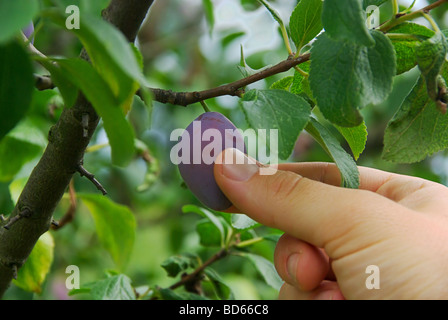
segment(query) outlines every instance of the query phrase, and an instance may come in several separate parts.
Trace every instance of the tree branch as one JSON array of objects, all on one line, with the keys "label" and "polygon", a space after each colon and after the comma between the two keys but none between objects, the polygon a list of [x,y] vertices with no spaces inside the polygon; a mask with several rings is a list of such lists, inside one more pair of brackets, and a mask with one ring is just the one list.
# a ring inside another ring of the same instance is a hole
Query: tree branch
[{"label": "tree branch", "polygon": [[149,88],[153,94],[154,100],[163,103],[168,103],[176,105],[187,106],[191,104],[203,101],[208,99],[226,95],[233,96],[240,96],[245,92],[241,89],[248,85],[277,74],[285,72],[296,66],[309,60],[310,56],[309,53],[295,58],[291,56],[288,59],[281,62],[276,65],[261,71],[250,76],[231,83],[207,90],[191,92],[175,92],[168,90]]},{"label": "tree branch", "polygon": [[[153,88],[149,88],[153,95],[153,100],[162,103],[166,103],[183,106],[186,106],[212,98],[228,95],[231,96],[240,96],[245,92],[241,89],[248,85],[277,74],[285,72],[296,66],[309,60],[311,55],[308,53],[295,58],[292,56],[274,66],[265,69],[248,77],[214,88],[201,91],[189,92],[176,92],[168,90]],[[54,84],[46,77],[35,75],[36,81],[36,88],[42,90],[54,88]],[[136,93],[140,96],[140,91]]]},{"label": "tree branch", "polygon": [[77,169],[81,177],[85,177],[93,183],[98,190],[102,192],[103,195],[107,195],[107,191],[105,189],[101,184],[95,177],[94,174],[91,173],[85,169],[82,165],[80,163]]},{"label": "tree branch", "polygon": [[[74,107],[64,110],[56,124],[51,128],[48,138],[49,142],[43,155],[31,174],[8,221],[12,220],[27,208],[29,214],[15,222],[10,229],[0,228],[0,298],[4,294],[15,274],[17,269],[21,267],[29,255],[40,236],[49,229],[53,213],[83,158],[85,150],[99,122],[99,118],[92,106],[83,95],[79,95]],[[110,6],[102,12],[104,19],[118,27],[130,42],[134,42],[138,30],[154,0],[111,0]],[[82,117],[86,114],[90,115],[87,129],[82,126]],[[88,60],[85,50],[82,50],[81,57]],[[7,221],[1,221],[0,223],[3,227]],[[84,135],[86,129],[88,135]]]},{"label": "tree branch", "polygon": [[188,284],[197,280],[197,278],[202,272],[207,267],[219,260],[227,256],[228,252],[226,249],[222,249],[212,256],[206,261],[189,274],[183,276],[180,280],[169,287],[169,288],[173,290],[177,288]]},{"label": "tree branch", "polygon": [[[292,56],[272,67],[263,70],[255,74],[237,81],[214,88],[201,91],[187,92],[173,92],[175,91],[156,88],[149,88],[153,95],[153,100],[165,104],[167,103],[175,105],[186,106],[209,99],[221,96],[240,96],[245,92],[241,89],[248,85],[277,74],[285,72],[310,59],[310,53],[295,58]],[[448,2],[448,0],[439,0],[419,10],[405,14],[399,14],[389,21],[379,27],[380,31],[386,32],[395,26],[404,22],[415,18],[423,13],[427,13],[432,10]],[[42,90],[54,88],[54,84],[47,79],[39,79],[43,76],[36,76],[36,88]],[[140,91],[136,93],[140,96]],[[391,35],[393,38],[395,35]]]}]

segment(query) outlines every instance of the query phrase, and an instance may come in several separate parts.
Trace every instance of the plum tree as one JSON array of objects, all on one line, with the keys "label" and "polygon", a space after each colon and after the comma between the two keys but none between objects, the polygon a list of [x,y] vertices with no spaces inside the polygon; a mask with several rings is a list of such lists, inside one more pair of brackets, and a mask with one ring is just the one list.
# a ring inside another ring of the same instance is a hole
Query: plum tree
[{"label": "plum tree", "polygon": [[193,121],[186,129],[182,135],[180,141],[181,147],[179,156],[183,159],[178,165],[180,173],[186,184],[199,200],[206,206],[215,210],[224,210],[230,207],[231,203],[218,187],[214,178],[213,167],[216,158],[225,148],[236,148],[243,152],[247,152],[241,131],[236,128],[232,122],[223,115],[217,112],[205,112]]}]

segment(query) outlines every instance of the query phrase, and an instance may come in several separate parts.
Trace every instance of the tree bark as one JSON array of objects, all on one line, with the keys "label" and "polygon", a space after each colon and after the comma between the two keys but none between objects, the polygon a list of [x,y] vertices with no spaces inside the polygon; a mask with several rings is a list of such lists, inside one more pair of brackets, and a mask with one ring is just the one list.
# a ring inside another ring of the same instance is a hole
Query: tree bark
[{"label": "tree bark", "polygon": [[[91,104],[80,94],[74,107],[64,110],[58,121],[51,129],[48,136],[48,145],[42,157],[32,172],[26,185],[20,196],[16,205],[8,220],[2,223],[0,230],[0,298],[4,294],[19,268],[23,265],[40,236],[49,229],[54,210],[65,192],[73,175],[76,171],[84,156],[85,150],[99,122],[99,118]],[[111,0],[110,4],[103,12],[103,18],[118,28],[130,42],[134,41],[153,0]],[[86,136],[82,122],[82,117],[88,114],[89,122]],[[18,219],[15,223],[10,224],[9,230],[3,227],[9,222]],[[88,56],[83,49],[81,57],[88,60]]]}]

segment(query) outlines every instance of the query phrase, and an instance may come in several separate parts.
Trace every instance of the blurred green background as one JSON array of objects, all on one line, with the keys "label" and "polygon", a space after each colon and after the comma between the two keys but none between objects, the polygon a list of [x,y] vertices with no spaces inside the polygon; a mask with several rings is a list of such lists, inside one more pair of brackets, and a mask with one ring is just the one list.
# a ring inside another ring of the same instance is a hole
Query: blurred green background
[{"label": "blurred green background", "polygon": [[[172,129],[184,128],[204,110],[198,103],[187,108],[153,102],[153,110],[148,110],[139,100],[135,100],[129,117],[138,138],[150,149],[151,165],[142,157],[136,157],[126,169],[110,165],[110,150],[107,146],[95,151],[95,146],[101,146],[108,141],[101,124],[91,143],[93,151],[86,154],[84,164],[87,170],[93,173],[108,191],[110,198],[131,208],[137,220],[137,233],[135,247],[126,271],[136,287],[150,285],[169,286],[175,282],[160,266],[163,261],[174,254],[193,251],[205,259],[220,249],[200,247],[194,224],[200,219],[195,214],[182,214],[181,207],[186,204],[200,204],[190,192],[184,188],[177,168],[170,162],[169,153],[175,141],[169,141]],[[276,63],[288,57],[276,23],[265,9],[252,0],[213,0],[215,24],[212,30],[205,20],[202,0],[165,0],[155,2],[141,30],[137,44],[144,58],[145,73],[150,84],[154,87],[179,91],[193,91],[207,89],[242,78],[238,68],[241,45],[248,63],[254,70]],[[67,265],[77,265],[80,269],[81,285],[104,277],[105,271],[115,268],[112,259],[98,242],[92,217],[79,201],[74,221],[57,231],[51,231],[55,241],[54,261],[41,294],[28,293],[12,285],[4,299],[76,299],[84,296],[68,297],[65,285]],[[420,163],[411,165],[398,165],[381,160],[382,142],[385,127],[417,79],[418,73],[412,70],[396,78],[393,91],[389,99],[380,105],[367,107],[363,112],[369,133],[366,150],[357,161],[359,165],[421,177],[446,184],[448,180],[447,152],[440,152]],[[236,299],[275,299],[278,293],[265,283],[251,264],[239,257],[230,256],[212,266],[233,290]],[[37,16],[35,46],[46,55],[76,57],[82,49],[79,41],[69,32],[43,22]],[[54,90],[36,91],[29,117],[40,131],[37,135],[44,140],[51,125],[55,123],[63,107],[61,99]],[[15,197],[42,153],[43,147],[10,175],[3,175],[0,185],[0,212],[12,212]],[[330,161],[330,157],[304,132],[299,138],[290,161]],[[226,114],[241,129],[248,127],[235,97],[221,97],[207,101],[210,109]],[[83,12],[99,14],[109,1],[105,0],[59,0],[62,5],[77,4]],[[297,1],[278,0],[271,2],[286,22]],[[253,247],[253,251],[272,261],[274,247],[273,242],[263,242]],[[76,192],[98,192],[90,182],[75,175],[74,184]],[[446,8],[439,8],[431,12],[443,30],[448,27],[448,15]],[[287,75],[293,75],[292,71],[253,84],[253,88],[267,88],[275,81]],[[69,199],[66,195],[55,212],[56,221],[69,209]],[[381,20],[386,20],[391,15],[390,4],[381,6]],[[428,5],[428,1],[416,1],[415,9]],[[413,1],[399,1],[404,7]],[[36,72],[46,74],[37,64]],[[41,5],[49,5],[49,1],[41,1]]]}]

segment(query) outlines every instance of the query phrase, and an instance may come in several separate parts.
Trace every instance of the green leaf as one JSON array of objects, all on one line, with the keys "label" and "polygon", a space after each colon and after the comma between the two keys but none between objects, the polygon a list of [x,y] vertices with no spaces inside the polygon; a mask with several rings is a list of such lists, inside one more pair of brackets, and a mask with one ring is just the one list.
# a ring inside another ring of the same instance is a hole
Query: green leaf
[{"label": "green leaf", "polygon": [[[6,42],[17,34],[32,21],[39,8],[37,1],[29,0],[0,0],[0,43]],[[3,65],[5,64],[5,60],[1,59]]]},{"label": "green leaf", "polygon": [[298,51],[316,37],[323,28],[321,20],[322,10],[322,0],[301,0],[297,5],[291,15],[289,24],[291,37],[295,44]]},{"label": "green leaf", "polygon": [[204,272],[207,277],[211,282],[219,299],[224,300],[231,300],[235,299],[234,295],[230,287],[225,284],[222,279],[217,272],[209,267],[204,270]]},{"label": "green leaf", "polygon": [[265,258],[255,254],[249,253],[241,253],[242,256],[249,259],[264,279],[268,285],[277,290],[280,290],[280,288],[283,284],[283,281],[278,274],[272,262],[271,262]]},{"label": "green leaf", "polygon": [[[325,0],[323,4],[322,17],[322,22],[328,36],[334,40],[343,40],[353,44],[369,47],[373,47],[375,44],[375,40],[369,32],[365,22],[365,15],[362,6],[362,0]],[[335,50],[331,50],[331,52],[338,52]]]},{"label": "green leaf", "polygon": [[279,240],[281,238],[282,234],[271,234],[263,236],[263,239],[270,241],[271,241],[276,244]]},{"label": "green leaf", "polygon": [[[112,151],[112,163],[121,166],[127,165],[133,157],[135,152],[134,141],[134,133],[131,125],[126,119],[118,101],[114,96],[109,86],[89,63],[80,59],[57,59],[58,65],[66,76],[77,87],[82,91],[91,103],[103,121],[105,130],[107,134]],[[48,68],[51,70],[57,67],[48,65]]]},{"label": "green leaf", "polygon": [[437,80],[444,64],[448,49],[448,44],[444,35],[440,31],[431,38],[421,43],[416,49],[416,59],[421,72],[426,81],[427,92],[430,98],[435,101],[438,97],[439,92]]},{"label": "green leaf", "polygon": [[161,265],[167,273],[169,277],[176,277],[180,273],[188,269],[188,268],[197,266],[198,262],[198,256],[190,253],[185,253],[187,254],[182,254],[170,257],[164,261]]},{"label": "green leaf", "polygon": [[[23,47],[14,41],[7,44],[0,45],[0,111],[0,140],[25,116],[31,104],[34,85],[33,68],[28,55]],[[5,1],[0,2],[0,6],[4,5]],[[8,3],[13,1],[6,1]]]},{"label": "green leaf", "polygon": [[348,127],[342,127],[335,125],[336,129],[341,133],[349,145],[353,153],[355,159],[356,161],[364,150],[366,145],[367,139],[367,128],[364,122],[360,125],[355,127],[346,128]]},{"label": "green leaf", "polygon": [[435,32],[432,30],[428,28],[423,25],[411,22],[404,22],[392,28],[387,32],[390,33],[397,33],[421,36],[422,39],[426,38],[430,38],[434,36]]},{"label": "green leaf", "polygon": [[26,163],[32,160],[41,154],[46,146],[47,143],[46,138],[43,133],[39,130],[33,122],[28,119],[22,121],[0,141],[0,181],[5,182],[12,180],[22,167]]},{"label": "green leaf", "polygon": [[246,215],[244,214],[232,214],[232,227],[239,230],[245,230],[252,229],[260,225],[260,224]]},{"label": "green leaf", "polygon": [[94,300],[136,300],[136,296],[132,287],[130,278],[123,274],[112,276],[102,280],[95,282],[91,287],[90,293]]},{"label": "green leaf", "polygon": [[204,10],[206,19],[209,29],[209,33],[212,34],[214,26],[215,21],[214,14],[214,8],[213,4],[211,0],[202,0]]},{"label": "green leaf", "polygon": [[[197,206],[193,205],[186,205],[182,207],[182,211],[183,213],[187,213],[191,212],[196,213],[203,217],[207,219],[215,226],[219,233],[218,234],[220,237],[220,245],[224,245],[225,233],[225,228],[222,221],[210,211],[204,208],[201,208]],[[205,227],[200,227],[202,228],[206,228],[204,232],[208,232],[210,230],[209,229]]]},{"label": "green leaf", "polygon": [[[81,20],[81,25],[79,29],[73,29],[69,30],[79,38],[87,52],[94,66],[99,69],[101,74],[110,76],[115,78],[112,72],[119,70],[131,78],[139,81],[142,85],[147,83],[141,69],[137,58],[131,45],[120,31],[111,24],[98,17],[84,13]],[[65,28],[65,16],[57,11],[47,11],[43,15],[51,18],[57,24]]]},{"label": "green leaf", "polygon": [[196,231],[199,236],[199,240],[201,245],[207,247],[223,247],[224,239],[221,234],[220,230],[216,226],[216,225],[209,221],[204,219],[197,222],[196,227]]},{"label": "green leaf", "polygon": [[279,23],[280,26],[284,26],[284,24],[278,11],[271,6],[267,0],[258,0],[259,2],[263,4],[266,9],[267,9],[274,19],[275,20]]},{"label": "green leaf", "polygon": [[238,31],[229,34],[222,38],[221,41],[222,47],[225,48],[231,43],[238,38],[243,36],[246,35],[246,32],[242,31]]},{"label": "green leaf", "polygon": [[311,67],[309,79],[313,95],[323,115],[330,121],[335,124],[346,127],[357,126],[363,122],[358,109],[371,104],[377,104],[386,99],[392,90],[393,78],[395,74],[395,55],[393,47],[389,39],[379,31],[371,31],[376,43],[375,47],[367,48],[350,43],[332,40],[324,33],[318,37],[311,50]]},{"label": "green leaf", "polygon": [[368,6],[372,5],[379,6],[386,2],[386,1],[390,1],[388,0],[363,0],[363,7],[365,10]]},{"label": "green leaf", "polygon": [[[241,100],[241,105],[250,126],[255,130],[265,130],[266,134],[266,147],[271,151],[271,159],[276,152],[275,147],[270,140],[271,130],[277,130],[278,136],[278,156],[282,159],[287,159],[291,154],[298,136],[305,126],[310,116],[311,108],[309,104],[302,98],[289,92],[282,90],[250,90],[245,94]],[[258,135],[259,140],[261,135]]]},{"label": "green leaf", "polygon": [[287,76],[273,83],[270,87],[270,89],[277,89],[289,91],[292,83],[293,81],[293,77],[291,76]]},{"label": "green leaf", "polygon": [[[427,156],[444,149],[448,148],[448,137],[445,133],[448,126],[448,117],[440,112],[437,107],[435,102],[428,97],[425,81],[421,76],[420,78],[395,115],[386,128],[384,139],[384,147],[382,157],[386,160],[402,163],[411,163],[418,162],[426,158]],[[448,66],[444,66],[443,76],[448,80]]]},{"label": "green leaf", "polygon": [[133,214],[127,206],[120,205],[101,195],[93,194],[78,194],[78,196],[88,208],[94,219],[98,237],[101,243],[110,254],[113,260],[120,270],[123,270],[128,262],[134,245],[136,225],[136,222]]},{"label": "green leaf", "polygon": [[64,73],[62,69],[52,65],[48,68],[51,74],[51,79],[56,87],[57,87],[64,101],[65,108],[71,108],[75,103],[78,97],[79,91],[78,87],[74,85],[71,78],[69,74]]},{"label": "green leaf", "polygon": [[[147,82],[143,74],[137,57],[132,46],[120,31],[111,24],[98,17],[83,12],[80,28],[70,30],[79,38],[87,52],[92,63],[95,68],[102,77],[109,85],[113,93],[118,99],[119,104],[125,109],[132,103],[132,99],[139,86],[143,87],[147,87]],[[43,13],[43,16],[48,17],[60,26],[65,28],[65,21],[66,17],[58,11],[52,10],[48,10]]]},{"label": "green leaf", "polygon": [[388,34],[406,34],[416,36],[415,39],[407,38],[398,38],[392,37],[391,41],[394,47],[396,53],[397,69],[397,75],[405,72],[411,69],[417,65],[416,56],[416,47],[420,44],[420,40],[424,40],[424,38],[428,38],[432,37],[435,33],[431,30],[422,25],[410,22],[406,22],[389,30]]},{"label": "green leaf", "polygon": [[79,294],[89,294],[91,292],[91,288],[89,287],[81,287],[83,288],[76,289],[72,289],[66,294],[69,296],[71,296]]},{"label": "green leaf", "polygon": [[[298,95],[305,99],[313,108],[315,104],[315,100],[311,91],[309,80],[309,77],[306,77],[301,73],[296,70],[293,77],[293,81],[291,85],[290,92]],[[310,62],[302,63],[299,67],[302,71],[309,73],[310,69]]]},{"label": "green leaf", "polygon": [[49,232],[45,232],[39,239],[25,263],[19,270],[17,280],[13,280],[13,283],[24,290],[40,294],[42,291],[42,285],[49,271],[53,261],[54,241],[52,236]]},{"label": "green leaf", "polygon": [[315,119],[311,118],[306,128],[307,132],[311,134],[313,137],[324,149],[332,158],[339,170],[341,175],[341,186],[355,189],[359,187],[359,172],[355,162],[352,158],[341,146],[339,142],[327,128],[322,125]]},{"label": "green leaf", "polygon": [[[178,293],[171,289],[165,288],[161,288],[157,290],[163,300],[210,300],[200,295],[188,292],[180,292]],[[185,308],[189,308],[186,305]]]}]

